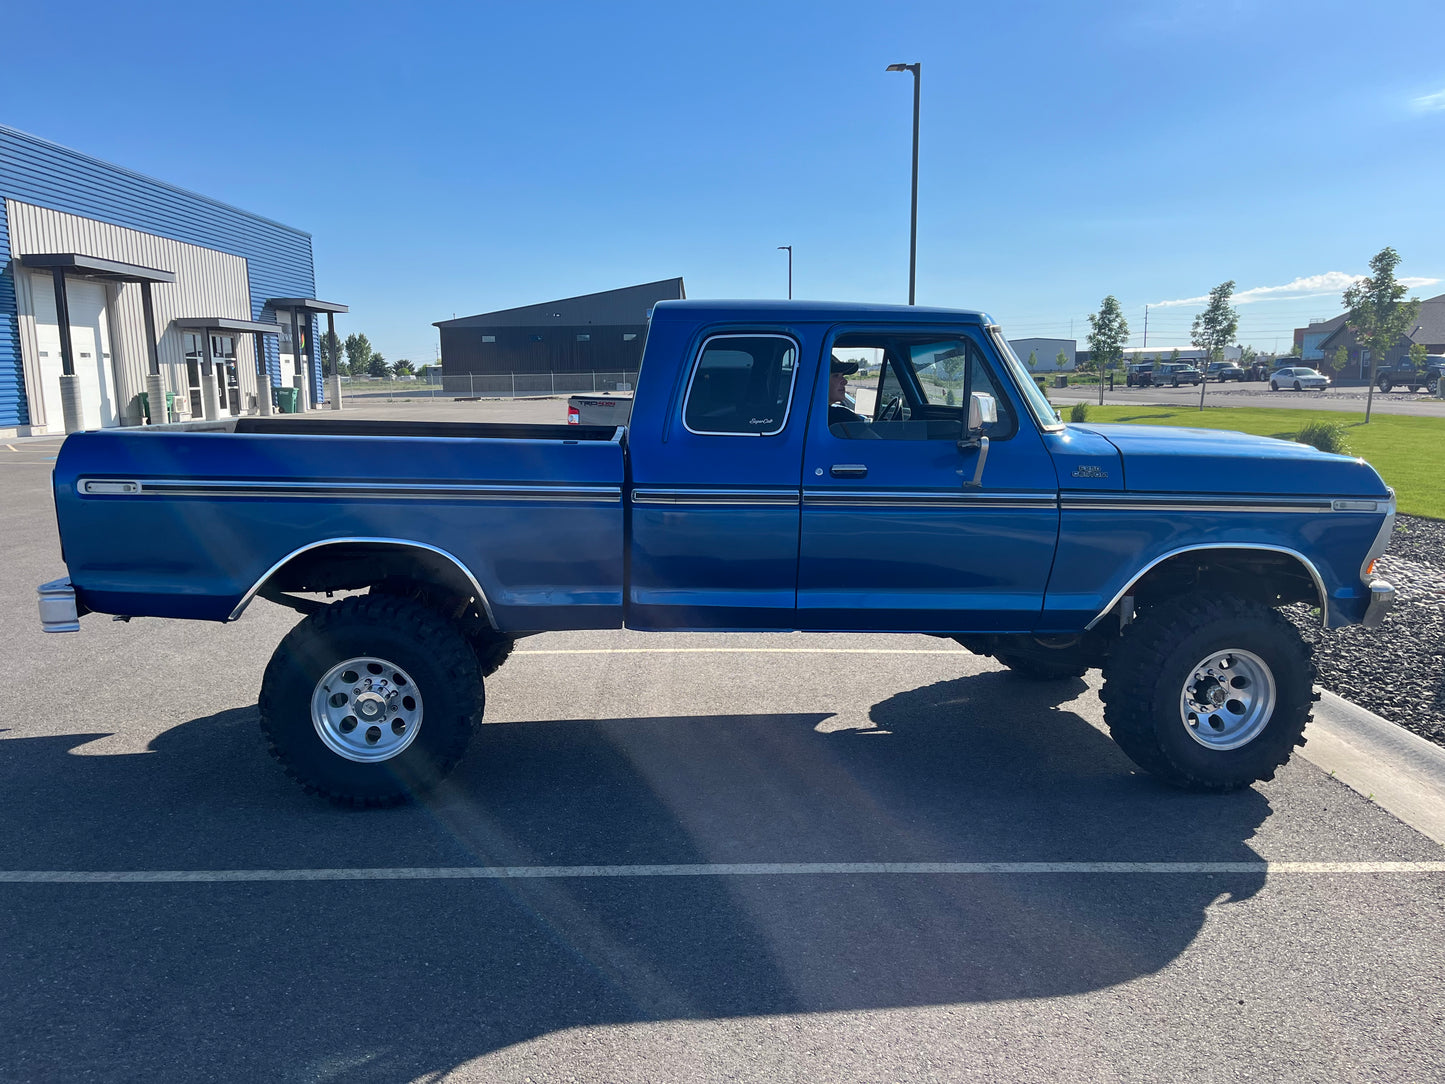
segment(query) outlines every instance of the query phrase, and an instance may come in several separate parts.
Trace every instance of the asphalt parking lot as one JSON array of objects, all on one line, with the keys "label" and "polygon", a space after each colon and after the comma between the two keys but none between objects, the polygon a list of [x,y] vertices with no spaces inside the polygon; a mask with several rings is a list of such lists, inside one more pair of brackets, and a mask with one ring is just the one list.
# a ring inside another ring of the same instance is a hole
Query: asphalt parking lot
[{"label": "asphalt parking lot", "polygon": [[772,1081],[1445,1080],[1445,849],[1299,756],[1272,782],[1226,797],[1175,793],[1139,774],[1102,732],[1097,674],[1055,687],[1031,686],[949,643],[921,637],[557,634],[528,640],[488,684],[488,724],[446,789],[418,807],[364,813],[337,809],[301,794],[264,753],[255,699],[266,658],[297,615],[261,602],[228,627],[87,617],[79,634],[46,637],[37,627],[33,585],[62,573],[48,491],[52,441],[0,445],[5,550],[0,589],[12,674],[0,742],[0,967],[0,1080],[463,1080]]}]

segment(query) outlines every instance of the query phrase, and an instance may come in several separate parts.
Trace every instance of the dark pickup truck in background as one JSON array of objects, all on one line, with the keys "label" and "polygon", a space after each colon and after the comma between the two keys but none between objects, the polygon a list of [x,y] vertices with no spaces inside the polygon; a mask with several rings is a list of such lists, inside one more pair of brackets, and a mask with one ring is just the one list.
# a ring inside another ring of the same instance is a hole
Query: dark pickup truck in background
[{"label": "dark pickup truck in background", "polygon": [[[627,426],[388,422],[297,416],[75,433],[62,446],[52,476],[66,577],[40,587],[40,618],[48,632],[78,632],[84,614],[235,621],[257,597],[305,615],[275,650],[260,685],[260,721],[273,755],[304,787],[344,803],[379,806],[425,791],[458,763],[482,717],[484,681],[519,637],[552,630],[911,632],[950,638],[1032,680],[1068,678],[1102,667],[1104,718],[1116,742],[1141,768],[1177,786],[1222,791],[1270,778],[1304,737],[1315,673],[1309,646],[1276,607],[1305,601],[1328,627],[1378,624],[1392,605],[1394,589],[1372,573],[1393,529],[1395,496],[1365,461],[1279,440],[1229,432],[1149,426],[1064,424],[992,320],[981,312],[803,302],[662,301],[655,306]],[[852,410],[835,377],[868,372]]]},{"label": "dark pickup truck in background", "polygon": [[1406,387],[1412,392],[1425,391],[1434,392],[1438,390],[1440,381],[1445,374],[1445,355],[1426,355],[1423,365],[1418,368],[1411,365],[1408,358],[1402,359],[1400,364],[1379,370],[1375,376],[1375,383],[1380,391],[1388,393],[1396,387]]}]

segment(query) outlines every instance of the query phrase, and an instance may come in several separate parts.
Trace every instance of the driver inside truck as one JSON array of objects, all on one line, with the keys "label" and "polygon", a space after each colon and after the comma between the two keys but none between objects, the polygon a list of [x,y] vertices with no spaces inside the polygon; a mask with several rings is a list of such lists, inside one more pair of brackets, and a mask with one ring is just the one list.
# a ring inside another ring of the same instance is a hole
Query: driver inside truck
[{"label": "driver inside truck", "polygon": [[867,418],[853,411],[846,403],[847,377],[858,372],[859,364],[855,361],[846,361],[832,357],[830,366],[828,421],[830,426],[841,423],[860,422],[868,422]]}]

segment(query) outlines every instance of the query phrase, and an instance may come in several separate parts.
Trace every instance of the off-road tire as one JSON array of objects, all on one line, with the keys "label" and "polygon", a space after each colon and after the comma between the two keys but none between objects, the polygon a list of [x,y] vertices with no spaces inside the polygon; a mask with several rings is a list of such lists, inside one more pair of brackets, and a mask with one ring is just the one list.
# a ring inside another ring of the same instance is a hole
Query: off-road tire
[{"label": "off-road tire", "polygon": [[1393,385],[1391,381],[1383,379],[1381,379],[1377,384],[1378,389],[1383,393],[1388,393],[1392,391]]},{"label": "off-road tire", "polygon": [[994,656],[997,661],[1009,669],[1012,674],[1020,679],[1032,682],[1052,682],[1082,677],[1088,669],[1087,664],[1063,658],[1056,660],[1049,660],[1025,655],[999,654]]},{"label": "off-road tire", "polygon": [[[340,804],[360,807],[397,805],[423,794],[440,782],[460,761],[483,715],[484,691],[477,655],[457,626],[418,601],[383,594],[348,597],[306,618],[281,641],[265,670],[260,696],[261,727],[271,753],[303,788]],[[336,753],[324,743],[313,717],[313,700],[319,681],[338,664],[358,656],[385,659],[407,673],[421,698],[422,714],[410,744],[390,759],[360,763]]]},{"label": "off-road tire", "polygon": [[[483,679],[492,676],[509,657],[515,645],[515,638],[504,635],[486,626],[484,621],[474,620],[464,624],[462,630],[477,656]],[[379,596],[384,595],[417,601],[445,616],[457,606],[440,595],[426,583],[401,579],[386,579],[371,586],[370,594]]]},{"label": "off-road tire", "polygon": [[[1167,783],[1198,791],[1228,791],[1271,779],[1300,744],[1316,698],[1313,689],[1316,673],[1310,646],[1288,620],[1264,604],[1226,596],[1187,595],[1159,603],[1143,611],[1124,631],[1103,669],[1104,718],[1116,743],[1138,766]],[[1275,686],[1273,708],[1261,730],[1240,747],[1221,751],[1199,742],[1186,723],[1181,700],[1194,668],[1210,655],[1232,651],[1250,652],[1267,666]]]}]

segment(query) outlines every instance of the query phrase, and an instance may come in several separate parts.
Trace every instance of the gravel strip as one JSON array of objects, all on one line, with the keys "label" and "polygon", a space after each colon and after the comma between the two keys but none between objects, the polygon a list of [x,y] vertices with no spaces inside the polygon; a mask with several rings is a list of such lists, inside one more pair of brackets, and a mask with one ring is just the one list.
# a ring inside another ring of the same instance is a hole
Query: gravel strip
[{"label": "gravel strip", "polygon": [[1321,686],[1437,744],[1445,746],[1445,522],[1400,515],[1386,553],[1377,563],[1376,572],[1397,587],[1396,606],[1379,629],[1369,630],[1356,625],[1334,630],[1321,629],[1306,607],[1293,607],[1285,611],[1314,645]]}]

